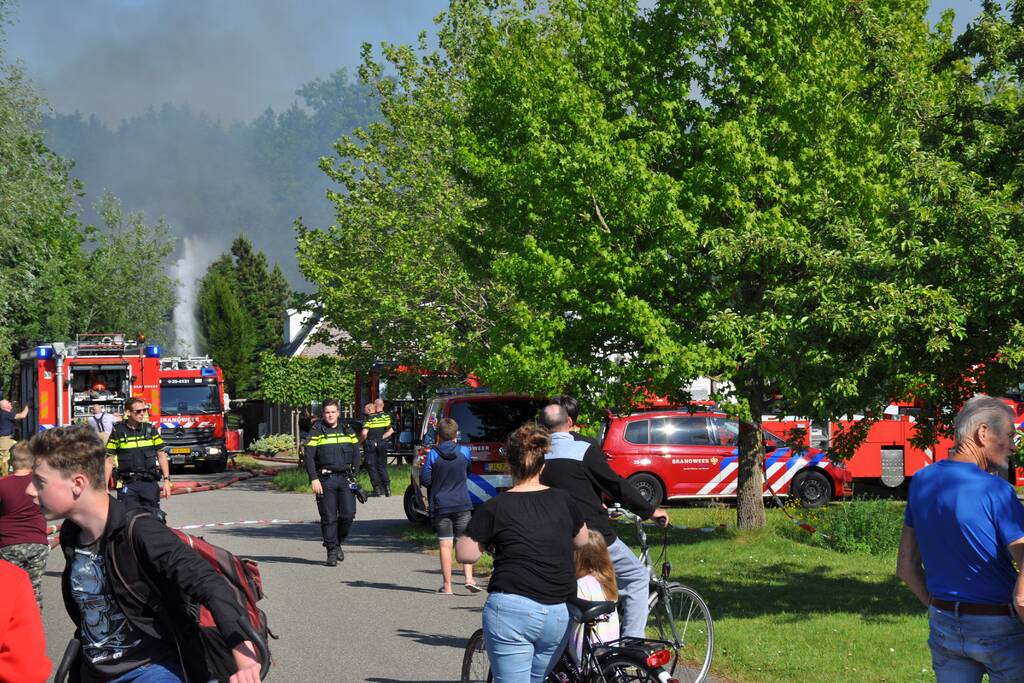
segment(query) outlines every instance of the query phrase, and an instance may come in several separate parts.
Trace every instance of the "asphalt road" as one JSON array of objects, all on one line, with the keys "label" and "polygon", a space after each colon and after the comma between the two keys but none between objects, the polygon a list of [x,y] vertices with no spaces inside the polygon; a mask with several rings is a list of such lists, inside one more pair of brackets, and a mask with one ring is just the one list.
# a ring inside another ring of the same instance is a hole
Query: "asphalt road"
[{"label": "asphalt road", "polygon": [[[190,532],[260,563],[266,595],[260,606],[267,612],[270,626],[281,639],[271,642],[275,663],[268,680],[286,682],[321,681],[424,682],[458,680],[463,646],[478,624],[486,593],[470,595],[456,582],[456,596],[439,596],[435,592],[441,583],[436,553],[424,553],[398,540],[393,530],[404,521],[400,494],[386,499],[373,499],[358,508],[357,519],[344,549],[346,558],[337,568],[325,567],[318,525],[307,522],[318,518],[310,495],[283,493],[269,488],[265,479],[253,479],[220,490],[176,496],[163,504],[171,526],[252,520],[292,520],[288,523],[234,526]],[[73,632],[60,598],[59,578],[64,562],[58,550],[51,554],[44,582],[44,617],[49,657],[56,663]],[[403,482],[394,482],[397,491],[404,489]],[[195,479],[218,479],[199,474]],[[194,478],[184,473],[175,479]]]}]

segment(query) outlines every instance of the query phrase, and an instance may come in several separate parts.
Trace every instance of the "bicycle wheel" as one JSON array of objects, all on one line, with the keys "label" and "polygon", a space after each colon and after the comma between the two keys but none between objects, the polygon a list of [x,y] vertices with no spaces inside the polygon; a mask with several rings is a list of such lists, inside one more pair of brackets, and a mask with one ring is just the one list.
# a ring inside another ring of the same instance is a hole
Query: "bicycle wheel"
[{"label": "bicycle wheel", "polygon": [[644,661],[625,655],[614,655],[600,662],[602,680],[593,675],[590,679],[590,683],[598,683],[599,680],[605,683],[657,683],[659,679],[656,674],[649,669]]},{"label": "bicycle wheel", "polygon": [[[672,643],[676,655],[669,669],[670,673],[682,683],[700,683],[704,681],[710,669],[713,654],[714,636],[713,621],[708,606],[695,590],[680,584],[669,584],[652,607],[650,616],[659,639]],[[663,599],[667,593],[667,600]]]},{"label": "bicycle wheel", "polygon": [[491,683],[493,679],[487,653],[484,647],[484,635],[482,629],[478,629],[471,635],[464,652],[461,673],[461,683]]}]

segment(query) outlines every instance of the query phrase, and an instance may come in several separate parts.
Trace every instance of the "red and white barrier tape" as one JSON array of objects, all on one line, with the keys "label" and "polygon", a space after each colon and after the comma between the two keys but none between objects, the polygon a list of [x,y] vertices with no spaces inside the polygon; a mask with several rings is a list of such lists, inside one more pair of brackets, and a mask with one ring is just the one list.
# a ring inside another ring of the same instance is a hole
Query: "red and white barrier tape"
[{"label": "red and white barrier tape", "polygon": [[[279,470],[273,469],[267,469],[256,472],[246,471],[226,481],[212,482],[208,484],[200,484],[196,482],[194,486],[182,486],[172,485],[171,495],[180,495],[222,489],[239,482],[260,476],[275,476]],[[48,543],[51,550],[59,544],[59,525],[49,525],[47,529]],[[227,525],[271,523],[276,523],[275,521],[255,521],[223,523]]]}]

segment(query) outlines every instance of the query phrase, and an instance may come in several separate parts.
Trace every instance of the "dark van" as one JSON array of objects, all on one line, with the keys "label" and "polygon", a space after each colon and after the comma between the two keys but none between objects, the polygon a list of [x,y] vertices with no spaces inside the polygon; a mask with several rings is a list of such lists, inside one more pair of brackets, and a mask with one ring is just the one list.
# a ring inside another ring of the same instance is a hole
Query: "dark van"
[{"label": "dark van", "polygon": [[413,522],[427,518],[426,491],[420,484],[419,473],[426,455],[436,440],[436,425],[441,418],[453,418],[459,426],[459,443],[470,448],[472,463],[468,484],[471,499],[474,505],[478,505],[511,486],[511,479],[501,453],[502,448],[509,434],[523,424],[536,419],[546,400],[523,395],[482,393],[470,393],[432,398],[428,403],[423,418],[415,463],[411,469],[411,480],[404,499],[406,516]]}]

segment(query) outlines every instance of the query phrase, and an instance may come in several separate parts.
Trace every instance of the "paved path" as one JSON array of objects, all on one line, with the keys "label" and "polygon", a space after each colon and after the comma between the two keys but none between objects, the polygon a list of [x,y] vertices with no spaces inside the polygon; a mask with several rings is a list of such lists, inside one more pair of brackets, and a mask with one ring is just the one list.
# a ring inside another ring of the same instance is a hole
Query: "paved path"
[{"label": "paved path", "polygon": [[[398,540],[392,530],[404,519],[400,494],[387,499],[373,499],[358,508],[358,516],[345,549],[346,559],[337,568],[326,568],[317,524],[260,525],[204,530],[199,534],[239,555],[259,560],[267,596],[261,604],[280,639],[271,643],[276,664],[268,680],[284,682],[320,681],[423,682],[458,681],[462,650],[470,633],[477,627],[486,593],[471,595],[456,587],[457,596],[437,596],[434,591],[441,584],[437,555],[422,552]],[[312,496],[279,492],[269,488],[265,479],[254,479],[221,490],[173,497],[165,506],[171,526],[253,519],[313,520],[317,518]],[[58,550],[51,554],[44,583],[44,616],[50,659],[57,661],[73,631],[60,599],[59,576],[64,562]]]}]

